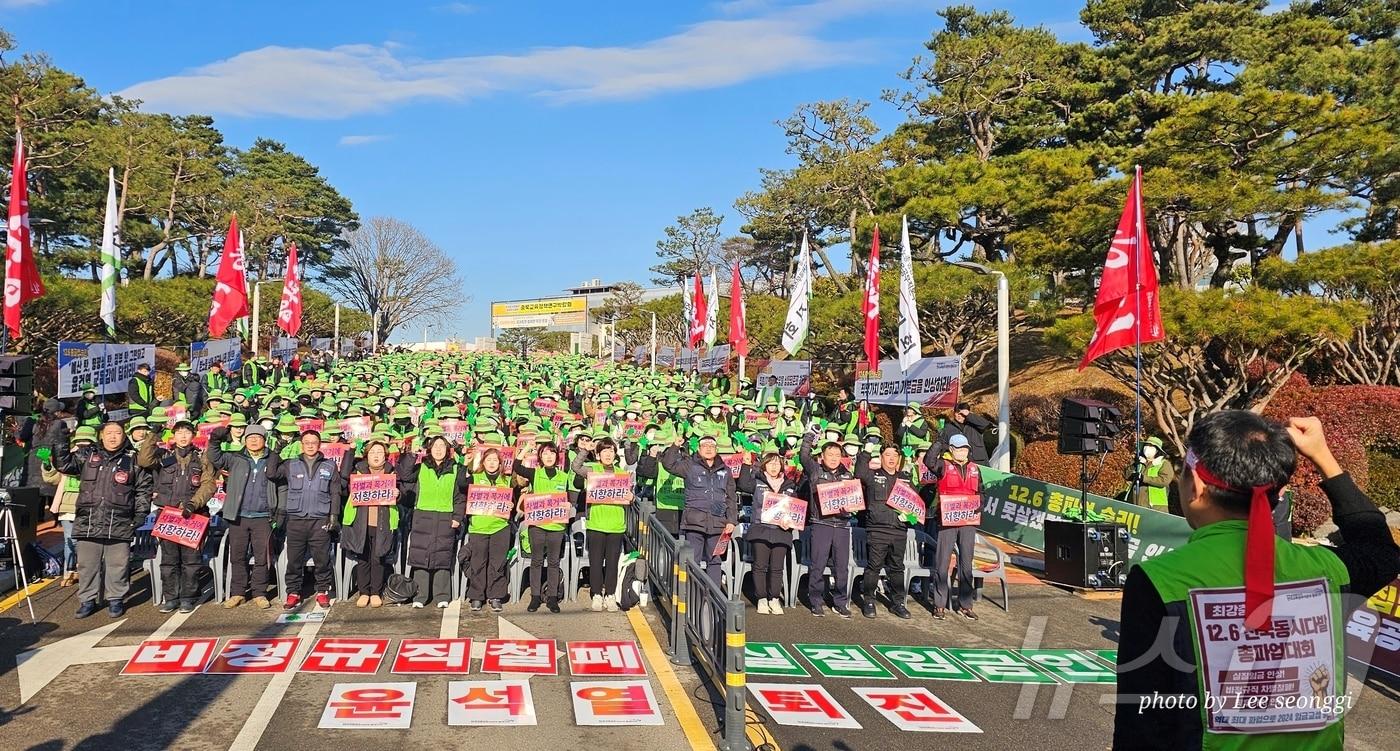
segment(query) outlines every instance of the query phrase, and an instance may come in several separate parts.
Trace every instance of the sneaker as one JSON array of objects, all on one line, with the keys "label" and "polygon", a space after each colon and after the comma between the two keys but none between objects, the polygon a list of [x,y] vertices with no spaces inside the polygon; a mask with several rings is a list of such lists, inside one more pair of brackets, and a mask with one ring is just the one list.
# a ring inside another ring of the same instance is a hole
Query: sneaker
[{"label": "sneaker", "polygon": [[757,613],[766,615],[772,614],[768,599],[764,598],[757,601]]},{"label": "sneaker", "polygon": [[815,617],[822,617],[825,615],[824,610],[822,606],[818,604],[810,607],[811,614]]},{"label": "sneaker", "polygon": [[533,613],[538,611],[542,604],[542,600],[537,597],[532,597],[527,607],[527,612]]},{"label": "sneaker", "polygon": [[[233,609],[238,607],[246,601],[245,597],[241,595],[235,595],[228,598],[222,605],[225,609]],[[266,598],[255,598],[255,603],[259,600],[266,602]]]},{"label": "sneaker", "polygon": [[876,608],[873,602],[867,601],[862,603],[861,609],[862,615],[866,618],[872,619],[876,617]]},{"label": "sneaker", "polygon": [[503,605],[501,599],[492,599],[487,603],[493,613],[499,613],[503,612]]},{"label": "sneaker", "polygon": [[177,605],[175,601],[168,600],[159,604],[156,608],[159,613],[166,614],[173,612],[177,609]]},{"label": "sneaker", "polygon": [[475,613],[481,613],[484,606],[484,602],[480,600],[470,600],[470,612]]},{"label": "sneaker", "polygon": [[369,598],[369,608],[379,608],[383,606],[383,599],[378,595],[371,595]]},{"label": "sneaker", "polygon": [[99,610],[98,602],[94,601],[81,603],[74,616],[79,619],[83,619],[89,617]]},{"label": "sneaker", "polygon": [[187,614],[194,612],[196,606],[193,600],[182,600],[179,607],[179,612]]},{"label": "sneaker", "polygon": [[782,615],[784,612],[780,604],[780,600],[776,598],[773,598],[768,601],[771,614],[776,615]]},{"label": "sneaker", "polygon": [[123,616],[125,611],[122,601],[118,600],[113,600],[108,602],[108,613],[111,618],[119,618]]},{"label": "sneaker", "polygon": [[449,602],[445,600],[436,602],[436,607],[439,609],[447,609],[449,606]]},{"label": "sneaker", "polygon": [[940,620],[946,620],[946,608],[936,607],[933,612],[933,618]]},{"label": "sneaker", "polygon": [[284,600],[283,609],[288,611],[297,609],[301,602],[301,596],[297,594],[288,594]]},{"label": "sneaker", "polygon": [[905,605],[905,604],[901,602],[893,605],[890,610],[897,617],[905,620],[912,619],[912,615]]},{"label": "sneaker", "polygon": [[608,612],[618,612],[618,607],[615,598],[611,595],[604,596],[604,610]]},{"label": "sneaker", "polygon": [[965,619],[973,621],[979,620],[978,616],[974,614],[971,608],[962,608],[959,612]]},{"label": "sneaker", "polygon": [[557,614],[561,612],[559,604],[557,600],[552,600],[547,602],[547,609],[552,613]]},{"label": "sneaker", "polygon": [[355,606],[359,608],[363,608],[368,606],[369,602],[369,596],[365,594],[360,594],[355,602]]},{"label": "sneaker", "polygon": [[270,600],[263,596],[258,596],[252,600],[252,604],[258,608],[265,610],[270,608],[271,604]]},{"label": "sneaker", "polygon": [[332,601],[328,594],[329,593],[322,592],[315,594],[315,601],[320,608],[328,609],[332,606]]},{"label": "sneaker", "polygon": [[604,607],[604,599],[602,595],[593,595],[591,601],[591,610],[594,612],[602,612]]},{"label": "sneaker", "polygon": [[851,619],[851,613],[848,607],[844,605],[839,606],[833,606],[833,611],[837,613],[837,615],[844,619]]},{"label": "sneaker", "polygon": [[412,603],[412,607],[416,609],[426,608],[426,603],[415,601]]}]

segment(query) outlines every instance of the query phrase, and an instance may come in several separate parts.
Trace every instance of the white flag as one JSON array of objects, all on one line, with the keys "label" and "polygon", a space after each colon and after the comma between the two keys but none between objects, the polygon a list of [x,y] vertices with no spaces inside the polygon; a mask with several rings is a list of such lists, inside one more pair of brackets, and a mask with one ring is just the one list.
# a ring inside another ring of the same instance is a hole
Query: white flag
[{"label": "white flag", "polygon": [[683,329],[682,344],[688,344],[692,323],[695,318],[693,285],[691,279],[687,278],[681,282],[682,295],[683,301]]},{"label": "white flag", "polygon": [[801,348],[808,332],[809,320],[809,308],[812,289],[810,252],[806,233],[804,231],[794,282],[790,291],[789,306],[782,338],[782,345],[789,354],[795,356]]},{"label": "white flag", "polygon": [[704,341],[707,348],[715,346],[717,338],[718,285],[715,271],[712,267],[710,283],[710,288],[707,294],[707,304]]},{"label": "white flag", "polygon": [[116,334],[116,287],[118,283],[120,264],[120,252],[117,246],[117,199],[113,168],[109,168],[109,187],[106,202],[100,258],[102,263],[101,282],[100,316],[106,327],[109,338],[114,338]]},{"label": "white flag", "polygon": [[901,371],[906,371],[921,358],[921,338],[918,322],[912,261],[907,220],[907,215],[903,220],[901,243],[901,269],[899,291],[898,351]]},{"label": "white flag", "polygon": [[[250,306],[249,311],[249,315],[238,319],[236,323],[238,334],[241,340],[245,342],[251,341],[251,306],[253,298],[251,292],[246,292]],[[238,241],[240,250],[244,255],[244,262],[242,272],[244,283],[244,289],[248,291],[247,276],[247,249],[242,228],[240,226]]]}]

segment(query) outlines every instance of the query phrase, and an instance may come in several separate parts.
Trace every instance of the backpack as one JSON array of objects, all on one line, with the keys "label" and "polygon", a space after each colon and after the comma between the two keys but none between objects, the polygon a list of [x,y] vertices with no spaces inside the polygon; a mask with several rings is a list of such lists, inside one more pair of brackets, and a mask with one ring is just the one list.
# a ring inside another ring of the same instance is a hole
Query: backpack
[{"label": "backpack", "polygon": [[625,611],[637,605],[645,606],[649,598],[647,561],[637,557],[621,565],[621,590],[618,599],[619,608]]},{"label": "backpack", "polygon": [[37,557],[42,566],[42,578],[55,578],[61,576],[63,572],[63,568],[62,561],[55,555],[37,542],[31,542],[30,547]]},{"label": "backpack", "polygon": [[389,604],[406,604],[412,601],[417,593],[417,586],[411,579],[399,573],[395,572],[389,574],[384,590],[384,596]]}]

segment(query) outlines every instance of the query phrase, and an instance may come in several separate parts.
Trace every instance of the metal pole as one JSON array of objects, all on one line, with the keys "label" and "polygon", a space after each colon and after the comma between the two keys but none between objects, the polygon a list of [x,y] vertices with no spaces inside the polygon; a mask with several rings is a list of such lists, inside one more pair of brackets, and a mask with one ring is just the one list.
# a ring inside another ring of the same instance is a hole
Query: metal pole
[{"label": "metal pole", "polygon": [[745,606],[736,591],[726,606],[726,646],[725,653],[726,663],[723,667],[725,684],[724,744],[727,751],[746,751],[750,748],[746,736],[746,703],[747,697],[745,663],[746,636],[745,631]]},{"label": "metal pole", "polygon": [[260,296],[261,282],[255,280],[254,284],[252,318],[252,329],[251,333],[252,343],[252,352],[253,358],[257,359],[259,352],[259,345],[260,337],[259,333],[260,317]]},{"label": "metal pole", "polygon": [[333,332],[332,353],[333,357],[338,353],[339,349],[340,323],[340,304],[336,302],[334,312],[334,325]]},{"label": "metal pole", "polygon": [[650,369],[651,373],[655,375],[656,367],[657,331],[657,321],[656,314],[653,312],[651,316],[651,341],[650,354],[651,358]]},{"label": "metal pole", "polygon": [[998,434],[1000,442],[991,459],[992,466],[1004,472],[1011,472],[1011,449],[1009,393],[1010,352],[1009,335],[1009,282],[1005,274],[997,272],[998,333]]}]

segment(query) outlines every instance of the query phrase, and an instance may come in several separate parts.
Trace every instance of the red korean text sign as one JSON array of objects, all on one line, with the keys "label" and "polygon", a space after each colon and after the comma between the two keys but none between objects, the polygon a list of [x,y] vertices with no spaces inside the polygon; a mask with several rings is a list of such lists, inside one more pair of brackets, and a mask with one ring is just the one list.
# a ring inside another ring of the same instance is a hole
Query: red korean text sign
[{"label": "red korean text sign", "polygon": [[391,670],[394,674],[467,674],[470,667],[471,639],[450,638],[448,639],[401,639]]},{"label": "red korean text sign", "polygon": [[194,514],[186,519],[176,507],[167,506],[162,508],[152,529],[152,536],[158,539],[167,540],[187,548],[198,549],[209,524],[209,517],[201,514]]},{"label": "red korean text sign", "polygon": [[907,515],[911,514],[917,517],[919,524],[923,525],[926,520],[926,506],[915,489],[904,480],[900,479],[895,482],[885,504],[903,514]]},{"label": "red korean text sign", "polygon": [[557,665],[558,651],[556,642],[551,640],[504,639],[492,639],[486,641],[482,659],[481,673],[511,673],[549,675],[556,675],[558,671]]},{"label": "red korean text sign", "polygon": [[720,456],[721,459],[730,472],[731,477],[736,478],[739,476],[743,464],[744,454],[739,453],[733,454],[724,454]]},{"label": "red korean text sign", "polygon": [[344,673],[372,675],[376,673],[388,649],[389,639],[370,639],[358,638],[326,637],[318,640],[313,646],[300,666],[300,672],[315,673]]},{"label": "red korean text sign", "polygon": [[512,516],[514,508],[513,491],[510,487],[472,484],[468,488],[466,506],[466,514],[472,516],[487,516],[508,519]]},{"label": "red korean text sign", "polygon": [[350,501],[352,506],[389,506],[395,504],[398,494],[396,476],[389,474],[353,474],[350,479],[349,488]]},{"label": "red korean text sign", "polygon": [[941,523],[944,527],[967,526],[975,526],[980,524],[981,496],[976,494],[940,494],[939,499],[939,510]]},{"label": "red korean text sign", "polygon": [[531,494],[522,496],[521,502],[525,526],[535,526],[547,524],[567,524],[572,518],[574,514],[573,506],[569,501],[566,493]]},{"label": "red korean text sign", "polygon": [[852,479],[840,481],[824,483],[817,485],[817,492],[821,514],[825,516],[832,515],[857,512],[865,509],[863,490],[859,480]]},{"label": "red korean text sign", "polygon": [[785,529],[804,530],[808,506],[807,501],[790,496],[773,492],[765,492],[759,519],[762,523],[781,527]]},{"label": "red korean text sign", "polygon": [[205,672],[211,674],[278,673],[284,672],[289,666],[300,640],[296,638],[272,638],[268,639],[230,639]]},{"label": "red korean text sign", "polygon": [[631,472],[618,472],[616,473],[591,473],[586,480],[586,499],[588,504],[622,505],[631,505],[634,480]]},{"label": "red korean text sign", "polygon": [[465,437],[467,430],[467,425],[465,421],[459,418],[445,418],[438,421],[444,437],[450,442],[460,444],[464,442]]},{"label": "red korean text sign", "polygon": [[636,643],[632,641],[586,641],[566,643],[569,658],[571,674],[575,676],[644,676],[646,672]]},{"label": "red korean text sign", "polygon": [[148,640],[141,643],[134,654],[120,672],[124,675],[150,675],[195,674],[203,673],[214,655],[218,641],[217,637],[200,639],[182,639]]}]

